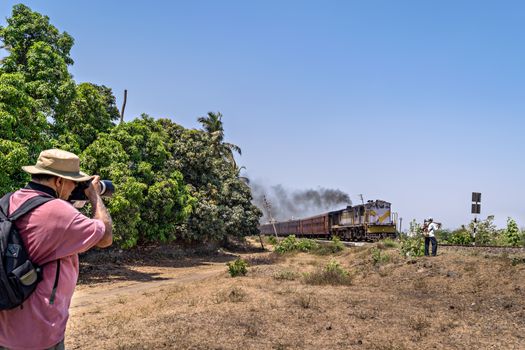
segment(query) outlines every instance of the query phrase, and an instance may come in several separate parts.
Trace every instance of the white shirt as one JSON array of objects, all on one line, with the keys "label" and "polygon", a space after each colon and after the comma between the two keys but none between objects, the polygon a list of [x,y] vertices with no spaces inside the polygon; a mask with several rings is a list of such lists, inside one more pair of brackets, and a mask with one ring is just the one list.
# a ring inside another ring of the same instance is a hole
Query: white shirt
[{"label": "white shirt", "polygon": [[438,229],[439,228],[437,224],[433,222],[428,225],[428,236],[431,237],[435,237],[435,233]]}]

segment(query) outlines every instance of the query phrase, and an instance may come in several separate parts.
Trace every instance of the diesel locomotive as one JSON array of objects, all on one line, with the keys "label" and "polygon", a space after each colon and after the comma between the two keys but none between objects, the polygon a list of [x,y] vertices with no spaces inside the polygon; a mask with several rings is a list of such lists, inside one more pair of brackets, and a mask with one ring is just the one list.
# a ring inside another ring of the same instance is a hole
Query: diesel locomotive
[{"label": "diesel locomotive", "polygon": [[340,210],[332,211],[318,215],[302,219],[264,224],[259,227],[261,234],[283,236],[294,235],[298,237],[313,238],[328,238],[336,236],[345,241],[374,241],[386,237],[396,238],[396,214],[391,212],[391,203],[381,200],[369,201],[361,205],[349,206]]}]

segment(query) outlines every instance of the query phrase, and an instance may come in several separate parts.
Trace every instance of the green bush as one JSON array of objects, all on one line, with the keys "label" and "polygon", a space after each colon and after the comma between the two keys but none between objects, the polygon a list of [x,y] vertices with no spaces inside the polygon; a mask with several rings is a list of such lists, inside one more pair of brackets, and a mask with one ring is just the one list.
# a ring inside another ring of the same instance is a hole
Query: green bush
[{"label": "green bush", "polygon": [[313,250],[318,249],[319,245],[318,243],[310,239],[301,239],[297,241],[296,248],[298,250],[304,252],[312,251]]},{"label": "green bush", "polygon": [[440,242],[445,243],[449,243],[450,239],[451,236],[453,232],[447,229],[438,229],[435,235],[437,240]]},{"label": "green bush", "polygon": [[520,245],[521,239],[521,237],[519,229],[516,223],[512,218],[508,217],[507,220],[507,227],[505,231],[506,240],[508,245],[512,246],[516,246]]},{"label": "green bush", "polygon": [[[499,231],[496,226],[493,222],[494,218],[493,216],[488,216],[485,220],[481,220],[477,222],[471,221],[468,226],[468,232],[473,236],[474,234],[474,228],[475,230],[475,243],[479,245],[484,245],[499,244],[501,243],[497,243],[499,234]],[[467,229],[463,225],[462,227],[463,230]]]},{"label": "green bush", "polygon": [[277,245],[278,243],[278,239],[274,236],[267,236],[267,242],[273,245]]},{"label": "green bush", "polygon": [[297,241],[295,235],[290,235],[285,238],[279,242],[279,244],[275,247],[275,251],[278,253],[283,254],[285,253],[294,251],[296,249]]},{"label": "green bush", "polygon": [[464,229],[457,229],[459,230],[454,230],[450,235],[448,239],[448,242],[452,244],[458,244],[467,245],[471,243],[472,243],[472,238],[470,232]]},{"label": "green bush", "polygon": [[390,260],[390,256],[382,252],[380,249],[376,248],[372,248],[371,252],[372,256],[373,264],[376,265],[377,265],[389,262]]},{"label": "green bush", "polygon": [[258,233],[257,228],[262,212],[253,204],[251,191],[235,160],[234,153],[240,153],[240,147],[225,141],[223,124],[220,113],[211,113],[198,119],[203,130],[187,129],[167,119],[154,120],[146,115],[128,122],[116,123],[120,118],[115,98],[110,88],[89,83],[76,84],[68,68],[74,63],[69,54],[75,39],[51,24],[47,17],[22,4],[13,6],[12,15],[0,29],[0,43],[8,49],[0,61],[0,186],[0,193],[16,190],[29,181],[29,176],[20,170],[21,165],[33,164],[41,150],[53,147],[73,152],[80,156],[82,171],[113,180],[116,190],[114,196],[106,203],[114,224],[114,245],[120,248],[129,248],[142,244],[179,240],[203,242],[224,240],[227,236],[241,237]]},{"label": "green bush", "polygon": [[405,237],[401,239],[401,254],[406,257],[415,257],[424,255],[424,240],[422,236],[416,236],[414,237]]},{"label": "green bush", "polygon": [[319,244],[314,241],[310,239],[296,239],[295,235],[290,235],[279,242],[279,244],[275,246],[275,251],[280,254],[297,251],[306,252],[315,250],[319,248]]},{"label": "green bush", "polygon": [[247,272],[248,263],[243,259],[239,257],[233,262],[231,262],[227,263],[229,273],[232,277],[236,277],[240,275],[244,276]]},{"label": "green bush", "polygon": [[330,244],[328,245],[331,251],[334,253],[344,250],[345,248],[344,244],[343,244],[338,236],[333,236]]}]

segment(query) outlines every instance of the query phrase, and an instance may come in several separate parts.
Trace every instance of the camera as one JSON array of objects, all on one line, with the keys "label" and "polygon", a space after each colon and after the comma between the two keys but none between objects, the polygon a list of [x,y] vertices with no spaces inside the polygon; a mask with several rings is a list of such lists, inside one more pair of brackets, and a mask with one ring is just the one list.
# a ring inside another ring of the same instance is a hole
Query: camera
[{"label": "camera", "polygon": [[[92,180],[87,181],[78,183],[77,187],[73,191],[68,199],[69,202],[84,201],[88,200],[84,192],[89,186]],[[101,189],[100,196],[105,197],[112,197],[115,189],[113,183],[109,180],[100,180]]]}]

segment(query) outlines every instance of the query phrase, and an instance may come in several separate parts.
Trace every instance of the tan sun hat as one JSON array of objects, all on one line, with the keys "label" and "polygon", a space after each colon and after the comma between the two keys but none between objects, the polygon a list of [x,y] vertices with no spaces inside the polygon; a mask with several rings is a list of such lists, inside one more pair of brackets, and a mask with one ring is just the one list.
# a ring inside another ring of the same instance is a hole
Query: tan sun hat
[{"label": "tan sun hat", "polygon": [[29,174],[45,174],[58,176],[67,179],[79,182],[88,180],[92,177],[80,171],[80,161],[77,155],[70,152],[57,149],[49,149],[41,152],[35,166],[23,166],[22,169]]}]

